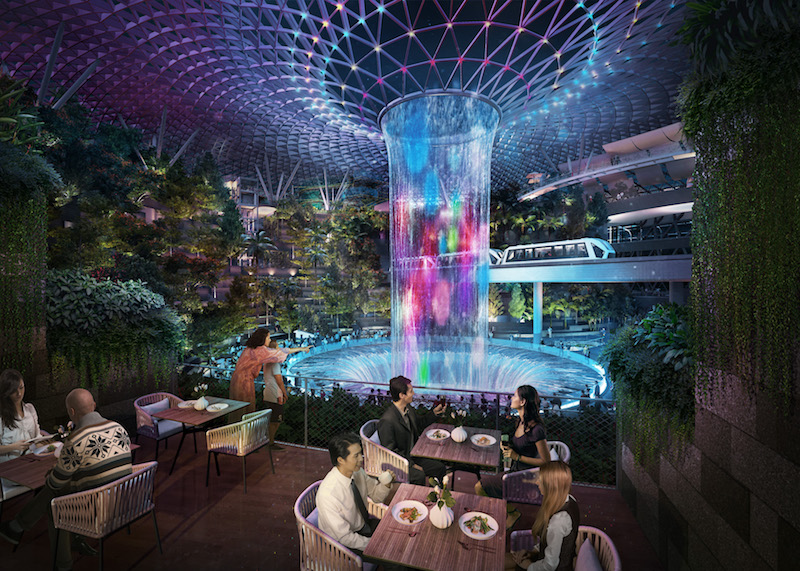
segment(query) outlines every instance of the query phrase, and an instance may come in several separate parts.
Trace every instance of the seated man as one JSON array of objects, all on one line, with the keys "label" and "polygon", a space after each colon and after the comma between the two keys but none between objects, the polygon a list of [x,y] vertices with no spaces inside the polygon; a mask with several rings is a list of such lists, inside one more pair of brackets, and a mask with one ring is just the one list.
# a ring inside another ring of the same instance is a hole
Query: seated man
[{"label": "seated man", "polygon": [[414,395],[414,390],[409,379],[401,376],[390,379],[390,394],[393,402],[383,414],[378,424],[378,432],[381,445],[395,452],[408,459],[410,470],[409,479],[412,484],[426,485],[426,477],[433,477],[441,480],[446,472],[446,466],[438,460],[411,456],[411,450],[424,429],[435,420],[436,416],[442,415],[446,406],[441,404],[435,407],[432,414],[428,411],[422,418],[414,408],[410,406]]},{"label": "seated man", "polygon": [[56,465],[47,476],[45,486],[28,504],[24,506],[13,520],[0,524],[0,535],[14,545],[18,544],[24,530],[30,530],[44,514],[48,514],[51,548],[57,551],[57,569],[72,569],[72,562],[69,533],[60,533],[58,546],[53,545],[56,529],[52,526],[51,498],[98,487],[130,474],[132,469],[129,434],[120,424],[105,419],[95,412],[96,404],[91,393],[84,389],[75,389],[66,396],[66,410],[75,427],[65,442]]},{"label": "seated man", "polygon": [[361,556],[379,520],[370,517],[366,509],[368,495],[375,502],[383,502],[391,488],[391,481],[385,485],[380,483],[377,479],[369,477],[363,469],[363,456],[360,438],[356,433],[346,433],[332,437],[329,446],[329,452],[333,467],[320,484],[316,498],[320,529]]}]

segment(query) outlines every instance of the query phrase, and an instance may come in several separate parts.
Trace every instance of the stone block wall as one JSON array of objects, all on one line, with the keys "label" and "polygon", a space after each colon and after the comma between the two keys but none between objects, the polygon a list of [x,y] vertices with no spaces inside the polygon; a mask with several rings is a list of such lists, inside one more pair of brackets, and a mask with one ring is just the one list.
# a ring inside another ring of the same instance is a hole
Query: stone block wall
[{"label": "stone block wall", "polygon": [[714,401],[697,407],[694,441],[677,454],[675,450],[662,454],[657,462],[647,466],[638,465],[622,434],[620,455],[618,486],[667,570],[781,570],[798,569],[796,548],[800,543],[800,413],[796,397],[793,408],[787,416],[767,397],[750,397],[736,379],[727,379],[723,388],[716,391]]}]

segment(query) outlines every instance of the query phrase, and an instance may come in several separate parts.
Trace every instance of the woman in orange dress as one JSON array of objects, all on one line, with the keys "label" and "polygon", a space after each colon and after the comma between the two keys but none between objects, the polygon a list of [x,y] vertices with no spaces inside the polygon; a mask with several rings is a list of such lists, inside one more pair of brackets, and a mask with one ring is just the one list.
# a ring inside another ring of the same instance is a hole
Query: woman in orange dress
[{"label": "woman in orange dress", "polygon": [[269,348],[270,336],[269,331],[264,328],[259,328],[250,335],[239,358],[230,382],[229,397],[235,400],[250,402],[249,406],[239,411],[241,415],[255,411],[255,389],[254,382],[264,364],[269,363],[284,362],[289,354],[302,351],[309,352],[309,347],[294,348],[285,350],[279,348],[273,349]]}]

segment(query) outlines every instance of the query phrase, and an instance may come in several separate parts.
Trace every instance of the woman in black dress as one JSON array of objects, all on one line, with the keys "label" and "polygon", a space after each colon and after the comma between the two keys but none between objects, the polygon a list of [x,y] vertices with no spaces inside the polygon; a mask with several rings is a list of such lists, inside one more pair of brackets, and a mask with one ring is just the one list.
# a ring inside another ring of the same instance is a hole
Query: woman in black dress
[{"label": "woman in black dress", "polygon": [[[508,445],[504,444],[503,451],[504,456],[513,460],[509,471],[518,471],[541,466],[551,461],[546,438],[545,429],[539,414],[540,399],[536,389],[529,385],[520,385],[511,398],[510,407],[519,413],[519,418],[513,433],[509,435]],[[485,476],[474,486],[477,494],[498,498],[502,498],[502,474]],[[508,508],[507,529],[511,527],[520,516],[520,511],[510,504]]]}]

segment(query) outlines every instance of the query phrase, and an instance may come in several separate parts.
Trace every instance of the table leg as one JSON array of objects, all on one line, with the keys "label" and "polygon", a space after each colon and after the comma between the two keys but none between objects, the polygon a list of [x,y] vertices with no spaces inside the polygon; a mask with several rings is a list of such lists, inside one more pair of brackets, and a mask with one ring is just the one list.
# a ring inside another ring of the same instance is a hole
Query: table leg
[{"label": "table leg", "polygon": [[171,466],[169,473],[170,476],[173,471],[178,457],[183,443],[187,432],[185,424],[182,424],[182,435]]}]

